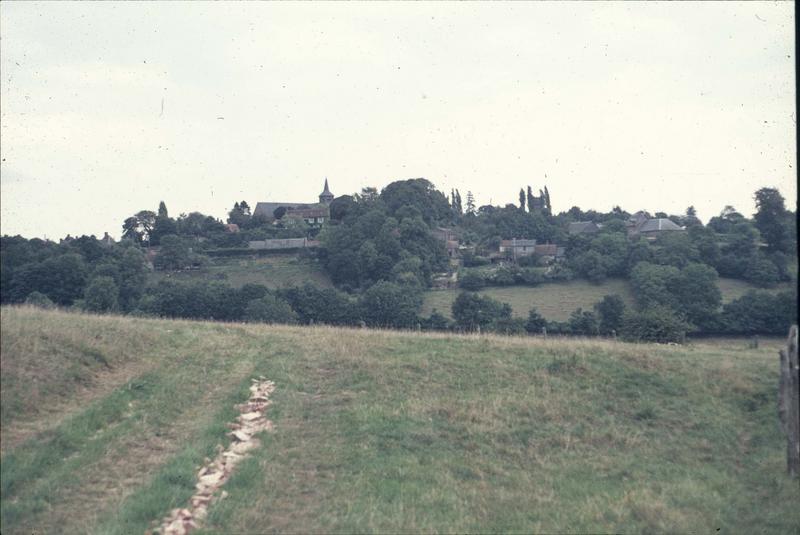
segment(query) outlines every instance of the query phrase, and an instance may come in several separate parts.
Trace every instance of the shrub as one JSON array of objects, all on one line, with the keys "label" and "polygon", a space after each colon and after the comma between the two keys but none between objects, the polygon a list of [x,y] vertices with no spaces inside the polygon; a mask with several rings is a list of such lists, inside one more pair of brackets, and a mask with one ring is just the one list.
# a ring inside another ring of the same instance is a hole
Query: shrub
[{"label": "shrub", "polygon": [[378,327],[411,328],[417,324],[417,317],[416,313],[422,303],[421,294],[408,288],[389,282],[381,281],[370,287],[363,295],[360,302],[363,320],[369,325]]},{"label": "shrub", "polygon": [[525,324],[525,329],[528,333],[533,334],[538,334],[542,333],[542,330],[547,327],[547,321],[540,315],[535,307],[530,309],[528,316],[527,322]]},{"label": "shrub", "polygon": [[590,311],[583,311],[582,308],[577,308],[570,316],[569,324],[571,332],[575,334],[592,335],[596,335],[598,332],[598,323],[595,314]]},{"label": "shrub", "polygon": [[250,301],[245,308],[244,315],[245,320],[252,322],[287,324],[296,324],[298,321],[298,316],[292,309],[288,302],[273,295],[267,295]]},{"label": "shrub", "polygon": [[50,309],[55,308],[55,304],[45,295],[37,291],[33,291],[27,296],[25,300],[25,304],[40,308],[46,309]]},{"label": "shrub", "polygon": [[526,335],[526,323],[524,319],[520,318],[503,317],[497,319],[489,326],[489,330],[500,334],[511,335]]},{"label": "shrub", "polygon": [[83,307],[87,310],[95,312],[104,312],[118,310],[119,289],[112,278],[107,276],[101,276],[93,279],[85,290]]},{"label": "shrub", "polygon": [[485,278],[478,272],[469,270],[465,270],[459,277],[459,287],[465,290],[472,291],[480,290],[486,286]]},{"label": "shrub", "polygon": [[796,296],[791,292],[782,292],[774,295],[764,291],[751,291],[743,296],[723,306],[722,322],[726,331],[736,334],[785,334],[791,324],[797,323],[797,303]]},{"label": "shrub", "polygon": [[599,331],[603,334],[609,334],[620,331],[625,310],[625,305],[622,299],[619,295],[606,295],[601,301],[594,305],[594,307],[599,317]]},{"label": "shrub", "polygon": [[468,330],[475,330],[478,328],[486,329],[497,320],[505,318],[510,318],[512,310],[510,305],[499,302],[487,296],[482,296],[475,293],[467,292],[462,292],[457,297],[453,303],[452,308],[453,316],[456,322],[459,326]]},{"label": "shrub", "polygon": [[621,336],[626,340],[640,342],[660,342],[664,343],[673,342],[683,342],[689,325],[670,309],[662,306],[654,306],[641,311],[626,313],[623,320]]}]

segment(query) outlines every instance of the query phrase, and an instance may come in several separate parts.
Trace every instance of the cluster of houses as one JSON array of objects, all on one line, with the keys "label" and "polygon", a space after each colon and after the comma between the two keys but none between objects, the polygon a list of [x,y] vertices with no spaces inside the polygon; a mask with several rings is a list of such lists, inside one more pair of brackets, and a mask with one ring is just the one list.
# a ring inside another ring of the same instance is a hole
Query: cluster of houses
[{"label": "cluster of houses", "polygon": [[[635,238],[640,236],[652,241],[656,240],[662,234],[686,230],[667,218],[651,218],[646,212],[640,211],[630,217],[626,223],[626,230],[630,238]],[[602,228],[602,224],[588,221],[569,223],[568,230],[569,235],[588,234],[594,234],[599,232]]]},{"label": "cluster of houses", "polygon": [[[548,263],[559,261],[565,257],[565,248],[557,244],[547,243],[539,243],[534,239],[513,238],[509,240],[502,240],[497,251],[490,253],[488,258],[494,263],[504,261],[514,261],[527,256],[536,255]],[[650,241],[656,240],[660,235],[686,230],[667,218],[652,218],[643,211],[639,211],[626,221],[626,229],[629,237],[633,239],[640,236]],[[443,241],[451,259],[457,259],[466,251],[474,252],[474,247],[467,246],[460,243],[456,233],[453,229],[440,227],[433,230],[433,236]],[[591,235],[599,232],[603,229],[603,224],[590,221],[570,222],[567,229],[569,235]]]}]

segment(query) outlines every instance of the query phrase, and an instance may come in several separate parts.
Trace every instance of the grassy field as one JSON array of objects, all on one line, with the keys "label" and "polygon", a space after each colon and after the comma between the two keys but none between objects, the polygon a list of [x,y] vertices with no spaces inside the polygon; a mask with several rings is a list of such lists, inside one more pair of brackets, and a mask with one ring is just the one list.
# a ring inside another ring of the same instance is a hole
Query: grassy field
[{"label": "grassy field", "polygon": [[[589,310],[606,295],[620,294],[627,306],[633,306],[634,300],[628,281],[623,279],[610,279],[598,285],[584,280],[576,280],[554,284],[545,284],[535,287],[516,286],[508,287],[490,287],[479,292],[512,306],[514,316],[526,318],[531,307],[535,307],[547,319],[553,321],[566,321],[574,310],[579,307]],[[446,316],[451,318],[451,306],[458,294],[458,290],[432,290],[426,292],[421,314],[426,317],[435,309]],[[725,303],[744,295],[747,291],[759,288],[740,280],[721,278],[718,283]],[[775,292],[790,289],[792,285],[786,284],[767,290]]]},{"label": "grassy field", "polygon": [[211,257],[210,264],[202,269],[177,272],[152,272],[150,276],[151,281],[166,280],[187,281],[198,280],[223,281],[237,288],[248,283],[258,283],[274,289],[289,286],[301,285],[307,282],[323,287],[332,287],[330,279],[320,266],[312,260],[300,258],[295,254],[278,254],[262,257]]},{"label": "grassy field", "polygon": [[800,526],[800,488],[784,474],[785,443],[778,431],[775,401],[778,341],[765,339],[758,350],[747,349],[745,342],[720,340],[679,347],[594,341],[404,333],[319,327],[297,328],[79,315],[26,308],[2,308],[2,533],[139,533],[192,495],[196,470],[225,440],[225,425],[236,412],[233,405],[246,399],[250,378],[262,373],[277,384],[269,414],[276,427],[226,485],[227,497],[213,505],[202,533],[303,532],[681,532],[796,533]]}]

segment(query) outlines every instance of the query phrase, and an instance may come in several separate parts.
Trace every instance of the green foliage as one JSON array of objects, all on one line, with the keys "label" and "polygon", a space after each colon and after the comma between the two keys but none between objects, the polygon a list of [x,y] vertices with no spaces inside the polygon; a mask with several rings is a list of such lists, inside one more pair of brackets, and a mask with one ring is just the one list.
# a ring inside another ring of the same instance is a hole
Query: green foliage
[{"label": "green foliage", "polygon": [[509,304],[501,303],[489,297],[470,292],[461,292],[452,304],[452,314],[458,326],[467,330],[472,331],[480,328],[485,330],[498,320],[511,318],[512,309]]},{"label": "green foliage", "polygon": [[45,309],[50,309],[55,308],[55,304],[45,295],[37,291],[33,291],[27,296],[25,300],[25,304]]},{"label": "green foliage", "polygon": [[43,293],[55,303],[64,306],[69,306],[77,299],[83,296],[84,288],[88,278],[88,267],[82,256],[76,253],[68,253],[48,258],[41,262],[33,262],[25,264],[16,269],[10,282],[9,295],[10,301],[20,302],[32,292],[37,291]]},{"label": "green foliage", "polygon": [[83,305],[86,310],[94,312],[105,312],[114,311],[119,308],[119,290],[113,278],[106,276],[100,276],[95,278],[90,282],[85,291]]},{"label": "green foliage", "polygon": [[590,311],[585,311],[578,307],[571,315],[569,321],[569,326],[570,330],[573,334],[592,335],[598,334],[598,324],[597,319],[594,313]]},{"label": "green foliage", "polygon": [[621,332],[623,338],[629,341],[640,342],[680,343],[684,341],[689,325],[683,320],[670,308],[656,305],[639,311],[629,311],[624,316]]},{"label": "green foliage", "polygon": [[603,299],[594,306],[596,312],[599,317],[598,329],[601,334],[610,334],[613,332],[620,332],[625,311],[625,305],[623,299],[618,295],[605,295]]},{"label": "green foliage", "polygon": [[657,265],[642,262],[635,267],[631,275],[631,286],[640,309],[646,309],[655,306],[668,307],[695,326],[702,327],[707,320],[715,315],[721,303],[721,295],[718,285],[718,275],[712,267],[702,264],[691,263],[681,270],[673,266]]},{"label": "green foliage", "polygon": [[755,198],[757,211],[754,217],[755,224],[771,251],[790,252],[793,246],[789,226],[793,224],[787,213],[784,199],[776,188],[762,188],[755,192]]},{"label": "green foliage", "polygon": [[738,334],[768,334],[785,335],[790,325],[797,323],[797,297],[791,292],[782,292],[777,294],[761,291],[751,291],[740,298],[724,305],[722,313],[722,321],[726,332]]},{"label": "green foliage", "polygon": [[417,312],[422,302],[421,293],[391,282],[381,281],[372,286],[363,293],[360,302],[362,316],[367,325],[376,327],[413,328],[417,322]]},{"label": "green foliage", "polygon": [[547,327],[547,322],[545,318],[539,314],[536,308],[532,307],[529,311],[528,317],[525,325],[525,329],[528,333],[533,334],[541,334],[543,330]]},{"label": "green foliage", "polygon": [[360,318],[360,313],[357,306],[345,293],[329,288],[323,289],[307,283],[305,285],[282,290],[277,293],[282,297],[287,300],[298,315],[299,321],[303,324],[356,325]]},{"label": "green foliage", "polygon": [[435,189],[432,183],[425,179],[420,178],[393,182],[385,187],[380,194],[380,199],[384,204],[389,215],[395,217],[399,220],[404,218],[397,213],[402,209],[406,210],[411,209],[429,225],[439,221],[444,221],[449,219],[451,211],[445,195]]},{"label": "green foliage", "polygon": [[288,302],[273,295],[266,294],[262,297],[252,300],[247,305],[244,312],[244,319],[249,322],[273,323],[284,324],[296,324],[298,321],[298,316],[292,309]]}]

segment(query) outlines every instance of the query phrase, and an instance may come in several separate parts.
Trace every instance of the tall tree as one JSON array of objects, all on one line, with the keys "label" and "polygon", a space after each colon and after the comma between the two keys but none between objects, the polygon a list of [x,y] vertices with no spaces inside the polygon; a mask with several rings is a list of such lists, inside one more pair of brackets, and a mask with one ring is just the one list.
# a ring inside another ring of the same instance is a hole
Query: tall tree
[{"label": "tall tree", "polygon": [[168,211],[164,201],[162,199],[159,204],[157,215],[159,217],[165,217],[163,218],[169,217],[168,215]]},{"label": "tall tree", "polygon": [[533,211],[534,201],[534,199],[531,186],[529,184],[527,187],[527,199],[528,211],[531,212]]},{"label": "tall tree", "polygon": [[474,197],[471,191],[467,191],[466,208],[466,213],[475,215],[476,211],[476,207]]},{"label": "tall tree", "polygon": [[791,247],[789,225],[784,199],[776,188],[762,188],[755,192],[755,198],[757,211],[754,217],[756,226],[765,240],[770,251],[790,252]]},{"label": "tall tree", "polygon": [[524,211],[525,210],[526,202],[526,195],[524,189],[520,188],[519,195],[520,209]]}]

